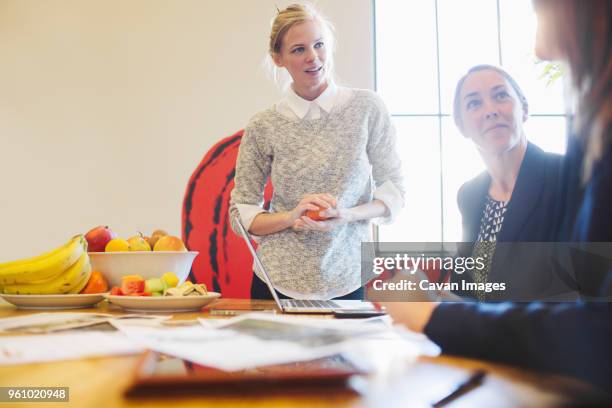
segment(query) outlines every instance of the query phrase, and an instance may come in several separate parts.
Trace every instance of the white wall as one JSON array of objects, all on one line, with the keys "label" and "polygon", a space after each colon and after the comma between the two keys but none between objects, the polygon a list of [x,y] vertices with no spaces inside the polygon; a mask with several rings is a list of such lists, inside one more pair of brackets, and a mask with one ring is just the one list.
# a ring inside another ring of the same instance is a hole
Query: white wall
[{"label": "white wall", "polygon": [[[182,199],[187,180],[208,148],[221,138],[243,128],[251,115],[274,102],[280,95],[261,69],[270,23],[277,5],[282,8],[291,1],[251,0],[0,0],[0,262],[41,253],[98,224],[108,225],[125,238],[139,230],[148,233],[159,227],[179,236]],[[372,1],[368,0],[322,0],[317,3],[336,25],[338,36],[337,71],[342,83],[353,87],[373,88]]]}]

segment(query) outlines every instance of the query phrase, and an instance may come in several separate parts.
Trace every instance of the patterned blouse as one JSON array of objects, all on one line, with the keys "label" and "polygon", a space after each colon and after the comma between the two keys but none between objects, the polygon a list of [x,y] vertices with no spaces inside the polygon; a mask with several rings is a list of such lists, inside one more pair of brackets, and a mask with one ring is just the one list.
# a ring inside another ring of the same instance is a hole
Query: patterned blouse
[{"label": "patterned blouse", "polygon": [[[498,234],[502,227],[508,203],[507,201],[498,201],[493,199],[487,195],[477,240],[474,246],[473,257],[483,257],[487,259],[485,266],[482,270],[475,270],[473,277],[475,283],[486,283],[491,266]],[[485,291],[474,291],[476,298],[480,301],[484,301],[486,297]]]}]

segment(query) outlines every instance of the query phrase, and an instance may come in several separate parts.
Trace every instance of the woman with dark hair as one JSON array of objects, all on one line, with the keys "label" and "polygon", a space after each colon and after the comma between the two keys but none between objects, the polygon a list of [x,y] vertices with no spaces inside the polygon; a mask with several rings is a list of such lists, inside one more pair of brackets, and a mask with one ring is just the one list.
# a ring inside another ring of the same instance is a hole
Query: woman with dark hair
[{"label": "woman with dark hair", "polygon": [[[545,256],[531,256],[528,265],[524,261],[525,257],[533,254],[534,250],[524,251],[522,245],[497,245],[497,242],[550,242],[556,239],[555,208],[558,201],[559,178],[561,167],[561,155],[547,153],[527,140],[523,125],[528,117],[528,101],[517,82],[504,69],[489,65],[479,65],[472,68],[459,80],[455,90],[453,115],[455,123],[462,134],[473,142],[484,162],[486,170],[460,187],[457,199],[462,218],[463,242],[474,244],[467,248],[461,248],[469,256],[485,259],[484,267],[462,275],[452,274],[453,280],[462,279],[480,284],[503,283],[506,290],[487,293],[483,290],[460,292],[465,296],[474,296],[479,300],[535,300],[564,294],[568,291],[554,276]],[[524,256],[509,257],[509,250],[522,252]]]},{"label": "woman with dark hair", "polygon": [[[576,265],[583,278],[578,283],[597,296],[597,301],[550,304],[535,303],[521,304],[414,303],[386,303],[387,308],[396,321],[403,323],[413,330],[423,332],[441,347],[444,353],[468,356],[504,362],[539,370],[572,375],[590,382],[609,392],[612,388],[612,308],[608,302],[612,297],[612,268],[585,263]],[[565,233],[559,239],[583,242],[612,242],[612,95],[612,61],[610,57],[612,32],[612,3],[608,0],[533,0],[538,19],[536,52],[540,58],[560,60],[565,63],[577,104],[573,129],[564,165],[564,181],[567,204],[563,225]]]}]

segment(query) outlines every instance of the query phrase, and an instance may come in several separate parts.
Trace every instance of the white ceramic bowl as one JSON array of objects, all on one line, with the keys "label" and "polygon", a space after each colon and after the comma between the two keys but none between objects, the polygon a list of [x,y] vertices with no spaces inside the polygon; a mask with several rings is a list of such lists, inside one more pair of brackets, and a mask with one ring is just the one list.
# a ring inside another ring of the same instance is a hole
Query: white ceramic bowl
[{"label": "white ceramic bowl", "polygon": [[184,252],[174,251],[136,251],[132,252],[89,252],[89,256],[91,260],[92,268],[102,273],[108,280],[110,286],[121,286],[121,277],[127,275],[141,275],[144,279],[153,278],[158,278],[167,272],[174,272],[179,279],[179,284],[186,280],[190,271],[193,262],[198,253],[197,251]]}]

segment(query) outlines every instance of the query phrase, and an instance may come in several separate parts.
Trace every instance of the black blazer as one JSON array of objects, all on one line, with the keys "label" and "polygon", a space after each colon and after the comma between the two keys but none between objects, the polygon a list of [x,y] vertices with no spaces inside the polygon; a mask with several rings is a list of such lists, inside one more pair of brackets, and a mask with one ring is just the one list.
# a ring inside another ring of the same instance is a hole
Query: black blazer
[{"label": "black blazer", "polygon": [[[529,141],[526,151],[517,179],[511,199],[508,204],[502,227],[497,236],[497,240],[501,242],[514,242],[518,241],[533,242],[547,242],[556,239],[556,222],[553,218],[552,210],[557,204],[562,155],[547,153]],[[462,185],[458,192],[457,199],[462,218],[463,236],[463,242],[476,242],[481,219],[491,181],[489,173],[485,171],[478,176]]]},{"label": "black blazer", "polygon": [[[487,280],[506,284],[506,290],[487,294],[487,300],[534,300],[562,296],[567,300],[568,287],[553,271],[552,260],[549,251],[553,250],[552,246],[528,245],[524,242],[553,242],[557,239],[559,225],[558,218],[561,211],[559,197],[562,156],[545,152],[529,141],[518,175],[511,199],[508,203],[502,227],[497,236],[498,241]],[[474,243],[477,238],[491,180],[490,175],[486,171],[466,183],[459,189],[457,200],[462,217],[463,240],[466,244],[461,246],[460,255],[469,256],[472,252]],[[461,280],[472,281],[472,277],[468,274],[458,275],[453,273],[452,281],[457,282]],[[459,291],[459,296],[472,297],[474,293]]]}]

